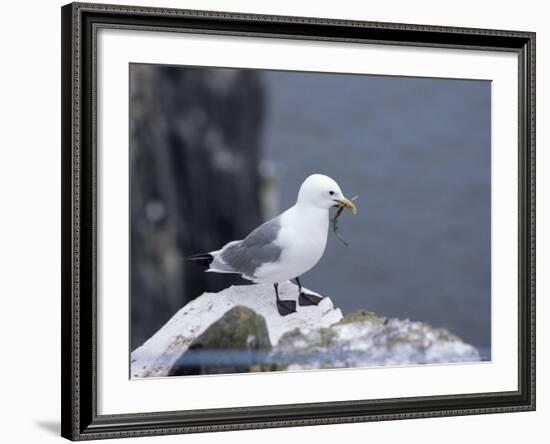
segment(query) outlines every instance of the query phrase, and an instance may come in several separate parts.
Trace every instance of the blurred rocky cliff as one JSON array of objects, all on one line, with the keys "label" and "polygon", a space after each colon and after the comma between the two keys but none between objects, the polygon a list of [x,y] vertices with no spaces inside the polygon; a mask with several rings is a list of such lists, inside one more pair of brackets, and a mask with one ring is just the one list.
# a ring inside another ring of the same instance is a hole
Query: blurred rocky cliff
[{"label": "blurred rocky cliff", "polygon": [[264,92],[260,77],[254,71],[195,68],[182,70],[172,66],[132,64],[130,70],[131,272],[131,348],[139,346],[170,318],[176,310],[204,291],[216,291],[239,279],[225,276],[207,276],[196,265],[182,260],[186,255],[216,249],[227,242],[244,236],[262,220],[260,157],[260,138],[264,109]]}]

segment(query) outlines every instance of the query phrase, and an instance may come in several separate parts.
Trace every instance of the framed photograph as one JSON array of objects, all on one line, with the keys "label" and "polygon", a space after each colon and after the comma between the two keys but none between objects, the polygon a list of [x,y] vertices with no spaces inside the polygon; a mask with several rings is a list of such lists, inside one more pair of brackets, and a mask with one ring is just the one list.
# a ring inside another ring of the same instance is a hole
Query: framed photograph
[{"label": "framed photograph", "polygon": [[62,436],[72,440],[93,439],[535,410],[535,33],[526,32],[74,3],[62,7]]}]

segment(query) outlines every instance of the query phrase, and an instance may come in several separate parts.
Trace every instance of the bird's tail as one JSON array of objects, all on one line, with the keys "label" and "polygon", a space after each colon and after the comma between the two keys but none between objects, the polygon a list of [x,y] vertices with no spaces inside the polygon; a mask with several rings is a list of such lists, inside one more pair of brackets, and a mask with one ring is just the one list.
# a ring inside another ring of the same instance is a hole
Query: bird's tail
[{"label": "bird's tail", "polygon": [[210,253],[200,253],[198,254],[192,255],[185,258],[183,259],[196,262],[200,265],[204,267],[206,269],[208,269],[214,258]]}]

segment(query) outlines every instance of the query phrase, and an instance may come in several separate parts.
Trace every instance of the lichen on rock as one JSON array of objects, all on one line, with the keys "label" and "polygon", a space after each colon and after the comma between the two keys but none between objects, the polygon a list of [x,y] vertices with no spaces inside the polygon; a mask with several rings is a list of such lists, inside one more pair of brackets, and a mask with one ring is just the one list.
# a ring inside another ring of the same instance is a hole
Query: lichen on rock
[{"label": "lichen on rock", "polygon": [[380,317],[374,312],[362,309],[358,309],[344,316],[337,324],[341,325],[344,324],[362,321],[368,321],[375,324],[383,324],[386,319],[382,317]]},{"label": "lichen on rock", "polygon": [[380,318],[373,313],[362,310],[346,316],[340,321],[327,328],[309,330],[305,329],[294,330],[283,336],[271,353],[270,359],[280,362],[280,367],[291,370],[330,368],[365,367],[388,365],[409,365],[434,363],[472,362],[481,360],[479,354],[473,346],[464,343],[456,336],[444,329],[432,327],[425,323],[406,320]]},{"label": "lichen on rock", "polygon": [[215,322],[190,344],[187,350],[183,352],[169,370],[168,376],[174,376],[198,374],[233,373],[248,372],[252,369],[261,370],[265,355],[271,348],[266,322],[263,317],[247,307],[236,306],[224,314],[220,319]]}]

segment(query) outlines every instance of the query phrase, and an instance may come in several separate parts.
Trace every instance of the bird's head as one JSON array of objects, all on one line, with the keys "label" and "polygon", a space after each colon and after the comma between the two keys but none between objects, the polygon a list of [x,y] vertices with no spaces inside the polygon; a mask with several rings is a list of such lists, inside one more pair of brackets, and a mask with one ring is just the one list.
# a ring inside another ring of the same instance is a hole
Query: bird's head
[{"label": "bird's head", "polygon": [[330,209],[332,207],[344,207],[348,209],[355,215],[357,211],[356,206],[348,199],[344,196],[338,184],[328,176],[320,174],[311,174],[302,184],[298,195],[297,204],[307,204],[316,206],[322,208]]}]

